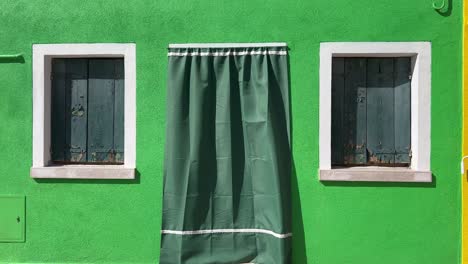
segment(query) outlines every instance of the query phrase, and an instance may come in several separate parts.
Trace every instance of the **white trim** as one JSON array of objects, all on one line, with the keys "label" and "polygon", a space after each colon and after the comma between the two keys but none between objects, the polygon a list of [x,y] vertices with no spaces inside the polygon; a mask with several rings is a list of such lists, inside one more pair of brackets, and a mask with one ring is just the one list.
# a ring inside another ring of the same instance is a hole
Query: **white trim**
[{"label": "white trim", "polygon": [[66,165],[62,166],[55,166],[39,167],[31,168],[31,177],[36,178],[56,178],[79,179],[134,179],[135,175],[135,169],[131,168],[127,168],[123,165]]},{"label": "white trim", "polygon": [[325,181],[360,181],[383,182],[432,182],[432,173],[429,171],[417,171],[407,168],[378,167],[372,167],[361,167],[339,168],[335,168],[328,170],[320,170],[320,180]]},{"label": "white trim", "polygon": [[411,81],[411,146],[412,152],[411,169],[415,171],[426,172],[430,172],[430,154],[431,146],[430,142],[431,124],[431,42],[337,42],[335,43],[321,43],[320,48],[320,91],[319,102],[320,108],[319,147],[320,151],[319,156],[319,166],[321,171],[331,170],[331,92],[332,70],[332,57],[398,57],[405,56],[412,57],[413,73]]},{"label": "white trim", "polygon": [[266,47],[286,47],[288,43],[282,42],[272,42],[268,43],[197,43],[175,44],[169,44],[169,48],[245,48]]},{"label": "white trim", "polygon": [[[74,57],[119,57],[124,58],[125,84],[125,96],[124,100],[125,116],[124,124],[125,128],[124,145],[125,159],[122,168],[135,170],[136,166],[136,47],[134,43],[119,44],[109,43],[104,44],[33,44],[33,152],[33,159],[31,171],[31,178],[42,173],[44,168],[50,166],[50,119],[51,115],[50,110],[50,87],[51,59],[59,57],[73,58]],[[68,178],[69,175],[76,175],[81,173],[76,170],[81,170],[84,168],[77,166],[62,166],[61,173],[57,173],[49,177],[58,178]],[[99,174],[88,178],[100,178]],[[41,170],[36,173],[36,169]],[[69,169],[69,173],[65,173]]]},{"label": "white trim", "polygon": [[189,231],[167,230],[161,230],[162,235],[163,234],[184,235],[194,235],[207,234],[228,233],[261,233],[271,235],[278,238],[282,239],[287,238],[292,236],[292,233],[288,233],[282,234],[274,232],[270,230],[262,229],[211,229],[209,230],[195,230]]},{"label": "white trim", "polygon": [[276,51],[266,50],[261,51],[257,50],[253,51],[231,51],[223,52],[219,51],[209,52],[200,52],[196,51],[192,52],[168,52],[168,57],[175,56],[235,56],[256,55],[287,55],[287,51],[285,50]]}]

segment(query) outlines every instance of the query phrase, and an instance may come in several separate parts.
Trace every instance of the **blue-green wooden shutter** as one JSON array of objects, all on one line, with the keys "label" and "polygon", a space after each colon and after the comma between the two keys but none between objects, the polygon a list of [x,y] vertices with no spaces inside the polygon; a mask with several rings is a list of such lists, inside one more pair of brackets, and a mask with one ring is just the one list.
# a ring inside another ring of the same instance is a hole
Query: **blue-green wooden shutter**
[{"label": "blue-green wooden shutter", "polygon": [[56,161],[61,161],[82,162],[86,161],[86,132],[87,122],[86,118],[87,106],[87,59],[53,59],[52,90],[52,134],[52,158]]},{"label": "blue-green wooden shutter", "polygon": [[91,59],[89,62],[89,92],[88,135],[88,148],[89,154],[88,161],[93,162],[101,162],[110,160],[113,149],[113,135],[114,127],[113,123],[114,113],[114,93],[115,82],[114,77],[115,69],[113,60],[105,59]]},{"label": "blue-green wooden shutter", "polygon": [[53,74],[52,83],[52,159],[56,162],[84,163],[88,162],[105,163],[123,163],[124,157],[124,80],[123,59],[54,59],[52,67]]},{"label": "blue-green wooden shutter", "polygon": [[65,129],[66,109],[65,96],[66,86],[66,60],[62,59],[54,59],[52,61],[51,92],[52,101],[51,112],[51,117],[52,121],[51,128],[51,152],[52,160],[56,162],[61,162],[65,161],[65,137],[66,133]]},{"label": "blue-green wooden shutter", "polygon": [[395,103],[395,163],[410,163],[411,141],[411,98],[411,87],[410,83],[411,75],[411,58],[395,58],[395,78],[394,83],[395,91],[394,89]]},{"label": "blue-green wooden shutter", "polygon": [[344,101],[345,75],[344,58],[333,58],[332,69],[332,121],[332,138],[331,136],[332,155],[331,160],[333,165],[340,165],[344,164],[344,156],[343,125]]},{"label": "blue-green wooden shutter", "polygon": [[369,153],[369,158],[368,162],[371,164],[394,163],[395,143],[394,114],[394,83],[393,58],[368,58],[367,71],[368,75],[367,82],[367,149]]},{"label": "blue-green wooden shutter", "polygon": [[410,110],[411,93],[410,80],[411,62],[410,58],[334,58],[332,68],[332,165],[404,165],[410,162],[411,129]]},{"label": "blue-green wooden shutter", "polygon": [[124,59],[114,59],[115,67],[115,92],[114,99],[115,97],[114,108],[114,140],[115,162],[124,163],[124,100]]},{"label": "blue-green wooden shutter", "polygon": [[344,147],[344,164],[365,164],[367,159],[366,146],[366,60],[361,58],[357,58],[355,59],[345,59],[345,78],[344,82],[345,86],[344,91],[343,139]]}]

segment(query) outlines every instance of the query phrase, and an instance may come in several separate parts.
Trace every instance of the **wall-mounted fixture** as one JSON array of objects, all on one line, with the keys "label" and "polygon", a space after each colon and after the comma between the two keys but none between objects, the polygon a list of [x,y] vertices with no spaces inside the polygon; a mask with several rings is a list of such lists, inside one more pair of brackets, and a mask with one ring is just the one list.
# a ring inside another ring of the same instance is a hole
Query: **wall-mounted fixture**
[{"label": "wall-mounted fixture", "polygon": [[446,4],[446,0],[442,0],[440,4],[437,4],[436,1],[433,0],[432,5],[433,8],[437,10],[440,10],[444,8]]},{"label": "wall-mounted fixture", "polygon": [[24,58],[22,53],[18,53],[20,54],[14,54],[0,55],[0,63],[24,63]]},{"label": "wall-mounted fixture", "polygon": [[468,156],[463,156],[461,160],[461,165],[460,163],[461,167],[460,167],[461,169],[461,174],[463,175],[465,172],[464,160],[468,158]]}]

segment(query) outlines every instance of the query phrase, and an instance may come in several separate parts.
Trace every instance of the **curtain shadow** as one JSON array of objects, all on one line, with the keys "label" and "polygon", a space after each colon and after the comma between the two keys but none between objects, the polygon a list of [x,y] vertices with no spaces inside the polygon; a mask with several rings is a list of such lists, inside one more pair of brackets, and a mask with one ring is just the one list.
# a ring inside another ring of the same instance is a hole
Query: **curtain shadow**
[{"label": "curtain shadow", "polygon": [[[301,201],[299,189],[299,183],[297,175],[294,157],[293,145],[294,134],[293,123],[292,107],[293,103],[292,98],[291,79],[290,62],[290,58],[288,54],[287,59],[288,71],[289,103],[290,136],[291,160],[291,191],[292,213],[292,231],[293,235],[292,240],[292,263],[296,263],[307,264],[306,243],[304,228],[303,218],[302,213]],[[288,53],[291,51],[288,47]]]},{"label": "curtain shadow", "polygon": [[296,263],[307,264],[306,243],[304,230],[304,226],[302,212],[301,202],[298,185],[298,181],[294,162],[293,160],[292,167],[292,201],[292,217],[293,221],[292,228],[293,235],[292,244],[292,263]]}]

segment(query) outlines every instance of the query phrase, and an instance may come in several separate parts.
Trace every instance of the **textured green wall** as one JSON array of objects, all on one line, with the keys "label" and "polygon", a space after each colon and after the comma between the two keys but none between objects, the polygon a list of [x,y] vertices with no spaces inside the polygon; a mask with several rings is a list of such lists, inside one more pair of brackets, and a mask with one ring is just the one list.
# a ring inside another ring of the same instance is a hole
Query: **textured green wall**
[{"label": "textured green wall", "polygon": [[[159,255],[165,115],[167,48],[168,43],[205,42],[260,42],[287,41],[290,47],[294,155],[296,172],[294,180],[294,263],[340,264],[391,263],[436,263],[447,264],[458,263],[460,252],[460,185],[458,161],[461,143],[461,0],[453,0],[447,13],[440,14],[433,10],[429,0],[411,0],[377,1],[373,0],[285,1],[236,0],[196,1],[54,0],[1,0],[0,5],[0,54],[24,52],[25,63],[0,63],[0,194],[22,194],[27,196],[27,218],[26,243],[0,243],[0,262],[96,262],[156,263]],[[432,132],[432,166],[435,182],[431,184],[349,183],[320,183],[317,178],[318,158],[318,87],[319,45],[320,41],[431,41],[433,49]],[[64,43],[69,42],[135,42],[137,47],[137,166],[140,176],[136,181],[34,180],[30,178],[32,123],[32,84],[31,55],[33,43]]]}]

